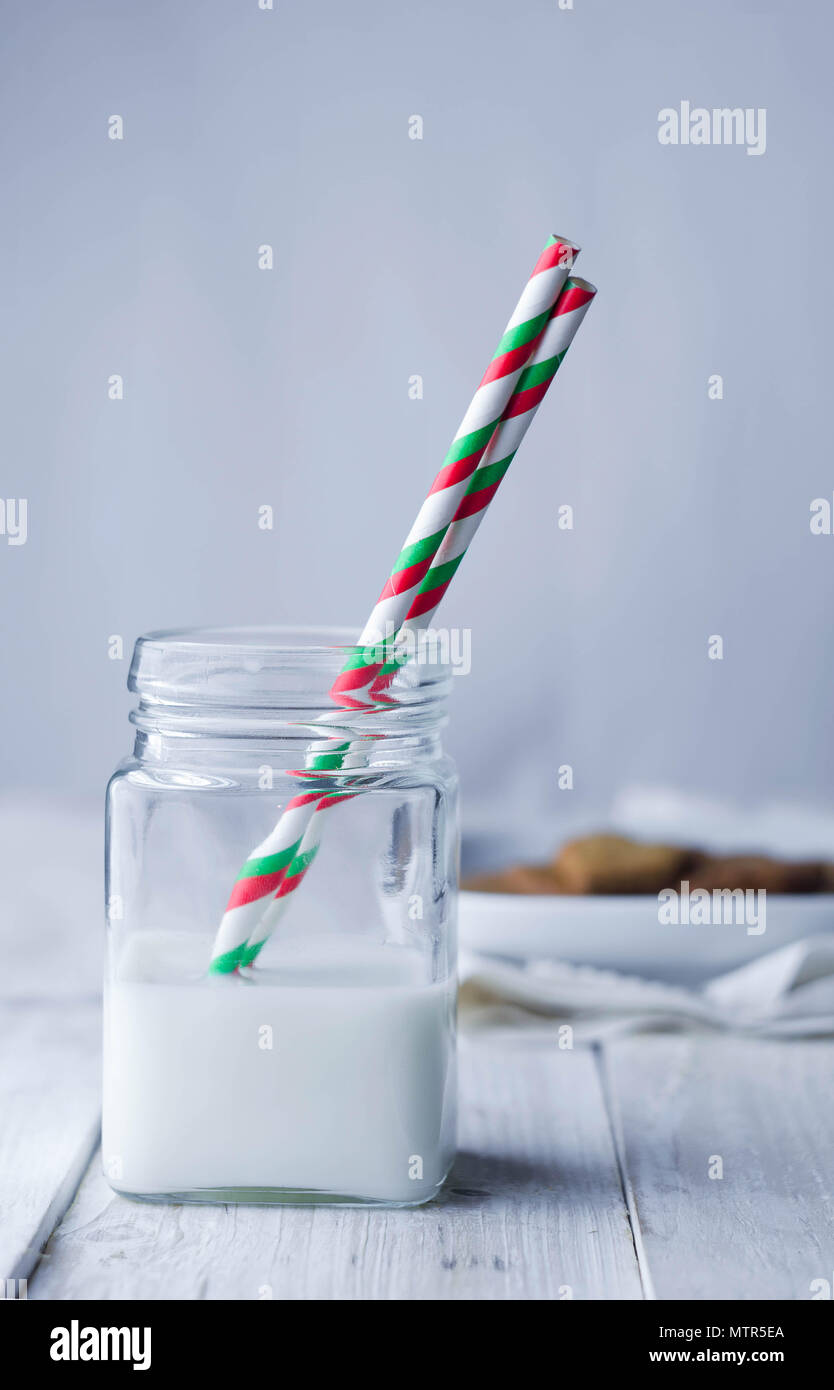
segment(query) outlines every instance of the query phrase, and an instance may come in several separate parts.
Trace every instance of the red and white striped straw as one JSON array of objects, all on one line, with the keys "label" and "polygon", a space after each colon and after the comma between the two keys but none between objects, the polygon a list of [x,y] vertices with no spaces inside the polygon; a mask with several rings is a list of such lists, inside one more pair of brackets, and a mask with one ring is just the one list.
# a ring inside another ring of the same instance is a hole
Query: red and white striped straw
[{"label": "red and white striped straw", "polygon": [[445,535],[474,472],[538,342],[580,249],[564,238],[551,235],[538,260],[428,494],[408,534],[395,563],[357,643],[358,650],[332,687],[333,698],[344,707],[360,707],[367,704],[367,692],[382,666],[367,659],[366,650],[391,640],[401,625]]},{"label": "red and white striped straw", "polygon": [[[538,260],[434,482],[357,644],[361,650],[348,662],[330,692],[341,707],[364,708],[369,704],[369,690],[383,670],[383,661],[367,661],[366,649],[391,640],[403,623],[464,496],[471,476],[475,472],[528,362],[536,350],[579,249],[564,238],[551,236]],[[263,900],[274,897],[297,854],[305,854],[302,838],[316,808],[309,794],[293,798],[270,835],[247,860],[234,887],[214,942],[210,970],[225,974],[238,968],[246,956],[247,943],[263,910]]]},{"label": "red and white striped straw", "polygon": [[[515,391],[475,473],[413,602],[400,634],[402,639],[427,629],[528,429],[597,291],[586,281],[572,276],[566,283],[530,363],[517,382]],[[287,870],[285,879],[249,938],[241,964],[251,964],[286,912],[291,897],[313,862],[321,842],[324,817],[322,813],[352,795],[347,791],[324,796],[317,804],[308,803],[310,818],[297,855]],[[402,663],[395,658],[378,674],[370,691],[378,703],[386,700],[385,691]]]},{"label": "red and white striped straw", "polygon": [[[566,283],[530,363],[520,377],[508,406],[468,486],[430,568],[420,586],[398,635],[406,649],[410,635],[427,629],[518,449],[596,293],[596,289],[588,282],[572,276]],[[371,695],[379,701],[399,665],[392,661],[389,670],[384,670],[371,687]]]}]

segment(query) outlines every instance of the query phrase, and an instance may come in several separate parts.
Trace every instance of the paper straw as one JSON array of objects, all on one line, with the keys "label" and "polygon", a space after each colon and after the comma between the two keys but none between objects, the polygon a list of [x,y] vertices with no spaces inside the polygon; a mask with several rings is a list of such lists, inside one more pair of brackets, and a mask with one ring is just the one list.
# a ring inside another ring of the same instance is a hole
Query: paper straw
[{"label": "paper straw", "polygon": [[[397,640],[407,648],[409,635],[427,629],[527,431],[596,293],[595,287],[577,277],[570,277],[552,313],[532,360],[519,379],[510,402],[469,484],[430,568],[418,589]],[[384,666],[369,690],[376,700],[384,699],[384,691],[401,663],[395,659]]]},{"label": "paper straw", "polygon": [[238,966],[244,968],[252,963],[290,905],[291,896],[300,885],[318,851],[326,818],[324,813],[337,804],[349,800],[357,793],[346,790],[329,793],[323,797],[318,791],[315,799],[317,803],[304,834],[298,853],[293,859],[277,891],[264,911],[261,903],[262,915],[239,955]]},{"label": "paper straw", "polygon": [[551,236],[540,256],[506,328],[490,364],[466,412],[440,470],[406,538],[389,577],[357,642],[358,649],[332,687],[333,698],[344,707],[362,707],[368,700],[358,698],[379,674],[381,664],[368,661],[364,649],[378,646],[395,636],[456,512],[457,507],[545,327],[580,248],[563,238]]},{"label": "paper straw", "polygon": [[[503,416],[460,503],[437,554],[415,596],[401,633],[418,633],[427,629],[548,389],[597,291],[586,281],[572,277],[567,282],[527,369],[522,373]],[[322,838],[322,812],[355,793],[336,792],[305,808],[311,815],[297,854],[286,871],[294,892],[315,858]],[[251,964],[289,906],[289,894],[282,884],[241,955],[241,964]],[[386,699],[384,692],[403,662],[395,658],[380,670],[370,690],[378,702]],[[345,767],[344,753],[338,752],[338,766]]]},{"label": "paper straw", "polygon": [[[368,706],[367,691],[382,669],[382,662],[368,662],[365,650],[393,637],[406,617],[415,594],[427,572],[486,447],[541,336],[579,250],[574,243],[553,234],[540,255],[426,499],[408,535],[390,575],[358,641],[359,652],[348,661],[331,689],[332,698],[345,709]],[[314,814],[307,795],[293,798],[270,835],[248,858],[233,889],[214,942],[210,970],[221,974],[236,969],[243,949],[260,915],[263,899],[272,897],[283,873],[300,847],[299,823]]]}]

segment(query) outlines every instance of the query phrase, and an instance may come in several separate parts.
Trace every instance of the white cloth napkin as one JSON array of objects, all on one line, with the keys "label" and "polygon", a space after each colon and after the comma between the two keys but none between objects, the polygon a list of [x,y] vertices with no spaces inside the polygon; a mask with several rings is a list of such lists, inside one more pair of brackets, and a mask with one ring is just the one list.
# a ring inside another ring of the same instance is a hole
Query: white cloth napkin
[{"label": "white cloth napkin", "polygon": [[623,974],[548,960],[532,960],[520,963],[479,955],[464,954],[460,964],[462,1028],[467,1029],[508,1024],[534,1026],[570,1023],[578,1040],[591,1042],[617,1033],[649,1030],[695,1028],[734,1030],[758,1035],[805,1036],[834,1034],[834,934],[820,934],[788,945],[738,969],[719,976],[700,989],[693,990]]}]

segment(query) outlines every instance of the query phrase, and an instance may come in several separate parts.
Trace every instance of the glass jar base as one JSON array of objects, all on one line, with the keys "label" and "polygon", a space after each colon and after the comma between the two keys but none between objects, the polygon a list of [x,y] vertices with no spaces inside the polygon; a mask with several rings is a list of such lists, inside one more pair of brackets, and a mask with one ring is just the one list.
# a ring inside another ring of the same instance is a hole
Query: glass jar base
[{"label": "glass jar base", "polygon": [[302,1189],[245,1187],[199,1188],[167,1192],[135,1192],[118,1188],[111,1181],[110,1186],[117,1195],[133,1201],[162,1204],[332,1206],[338,1207],[357,1206],[391,1209],[402,1209],[422,1206],[439,1197],[448,1173],[437,1187],[428,1192],[410,1199],[389,1199]]}]

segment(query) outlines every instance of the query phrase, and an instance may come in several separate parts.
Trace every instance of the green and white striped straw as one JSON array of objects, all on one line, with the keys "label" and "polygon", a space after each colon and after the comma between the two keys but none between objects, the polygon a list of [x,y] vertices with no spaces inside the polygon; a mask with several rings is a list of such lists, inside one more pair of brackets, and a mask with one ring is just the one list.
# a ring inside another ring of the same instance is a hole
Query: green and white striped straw
[{"label": "green and white striped straw", "polygon": [[[426,631],[526,433],[597,291],[586,281],[572,276],[566,283],[530,363],[519,378],[507,408],[470,482],[436,555],[419,588],[399,636]],[[296,890],[315,858],[322,840],[323,812],[356,793],[345,790],[328,795],[314,805],[297,854],[286,873],[292,889],[281,886],[249,940],[242,963],[251,964],[289,907],[289,892]],[[378,703],[386,700],[385,692],[398,669],[408,657],[395,654],[381,669],[369,691]],[[346,768],[350,749],[356,753],[358,742],[331,747],[330,771]],[[414,646],[405,642],[409,655]]]},{"label": "green and white striped straw", "polygon": [[[574,243],[552,235],[545,245],[437,475],[358,642],[359,652],[347,662],[330,693],[343,709],[368,706],[368,690],[380,672],[383,663],[368,663],[364,652],[397,632],[456,512],[457,507],[547,323],[579,250]],[[274,896],[295,855],[303,851],[299,834],[316,809],[308,793],[293,798],[272,832],[244,864],[229,900],[213,945],[210,971],[227,974],[240,966],[248,940],[263,909],[263,900]]]}]

